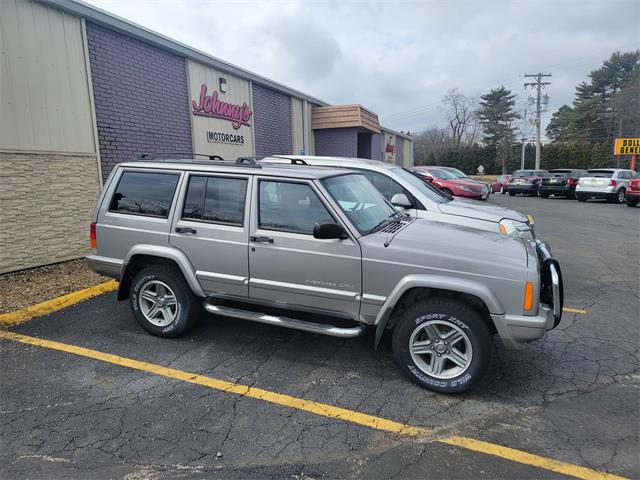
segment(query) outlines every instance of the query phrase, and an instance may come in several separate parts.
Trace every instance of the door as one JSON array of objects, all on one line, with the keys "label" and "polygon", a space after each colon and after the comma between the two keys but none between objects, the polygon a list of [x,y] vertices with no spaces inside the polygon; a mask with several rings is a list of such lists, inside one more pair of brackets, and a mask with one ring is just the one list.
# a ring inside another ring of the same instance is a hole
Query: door
[{"label": "door", "polygon": [[361,290],[361,254],[359,244],[350,236],[346,239],[317,239],[313,237],[314,223],[337,223],[336,217],[312,182],[291,181],[283,179],[262,177],[255,179],[252,203],[257,206],[252,210],[249,248],[249,298],[256,300],[313,310],[323,313],[353,317],[358,316]]},{"label": "door", "polygon": [[179,201],[179,210],[176,214],[173,228],[170,235],[170,244],[185,253],[196,270],[196,275],[205,292],[247,297],[248,293],[248,243],[249,177],[239,176],[206,175],[198,173],[189,173],[187,180]]}]

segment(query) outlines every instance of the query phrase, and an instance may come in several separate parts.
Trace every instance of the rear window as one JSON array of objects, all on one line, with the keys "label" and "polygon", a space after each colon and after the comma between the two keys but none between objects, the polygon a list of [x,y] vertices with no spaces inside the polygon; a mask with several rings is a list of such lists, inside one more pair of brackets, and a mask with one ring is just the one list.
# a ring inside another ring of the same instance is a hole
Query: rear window
[{"label": "rear window", "polygon": [[563,174],[572,173],[572,171],[571,170],[561,169],[553,169],[555,170],[550,170],[549,173],[556,174]]},{"label": "rear window", "polygon": [[527,177],[533,175],[533,171],[529,170],[518,170],[513,173],[513,176],[514,178],[519,177]]},{"label": "rear window", "polygon": [[606,178],[610,178],[613,176],[614,172],[613,170],[588,170],[587,173],[592,176],[595,177]]},{"label": "rear window", "polygon": [[125,171],[121,176],[110,203],[109,212],[164,218],[168,217],[172,201],[180,174],[160,173],[152,173]]}]

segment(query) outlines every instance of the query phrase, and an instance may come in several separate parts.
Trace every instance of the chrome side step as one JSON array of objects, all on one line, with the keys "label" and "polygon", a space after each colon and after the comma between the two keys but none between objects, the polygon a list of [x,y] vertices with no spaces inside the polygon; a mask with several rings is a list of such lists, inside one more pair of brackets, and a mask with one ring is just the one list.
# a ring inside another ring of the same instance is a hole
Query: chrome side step
[{"label": "chrome side step", "polygon": [[245,310],[233,307],[217,305],[208,302],[204,302],[204,307],[209,313],[246,320],[278,326],[308,332],[336,337],[343,338],[351,338],[361,336],[365,331],[365,325],[360,325],[349,328],[338,327],[314,322],[309,322],[297,319],[281,316],[276,316],[254,311]]}]

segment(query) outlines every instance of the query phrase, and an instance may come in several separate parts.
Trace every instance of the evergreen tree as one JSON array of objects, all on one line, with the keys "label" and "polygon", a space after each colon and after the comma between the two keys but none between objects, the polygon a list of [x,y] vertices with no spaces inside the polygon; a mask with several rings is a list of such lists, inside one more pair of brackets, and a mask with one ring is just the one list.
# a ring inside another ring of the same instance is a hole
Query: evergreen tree
[{"label": "evergreen tree", "polygon": [[479,119],[483,130],[483,142],[488,146],[495,148],[497,154],[501,164],[501,170],[503,174],[506,173],[507,162],[511,154],[511,146],[515,139],[515,128],[512,123],[520,117],[518,113],[514,111],[516,95],[502,85],[481,96],[480,107],[477,113]]}]

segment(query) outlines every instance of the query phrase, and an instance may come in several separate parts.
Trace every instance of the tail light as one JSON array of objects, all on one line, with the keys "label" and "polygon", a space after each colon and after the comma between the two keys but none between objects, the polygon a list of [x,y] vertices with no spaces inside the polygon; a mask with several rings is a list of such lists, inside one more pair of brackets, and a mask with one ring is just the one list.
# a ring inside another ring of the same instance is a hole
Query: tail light
[{"label": "tail light", "polygon": [[577,182],[572,178],[570,178],[567,180],[567,184],[569,185],[572,185]]},{"label": "tail light", "polygon": [[96,223],[94,221],[90,226],[90,246],[92,249],[96,249],[97,247],[96,227]]},{"label": "tail light", "polygon": [[610,180],[609,185],[609,186],[613,187],[617,186],[617,184],[616,180]]}]

